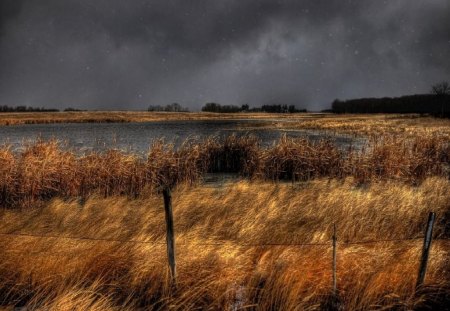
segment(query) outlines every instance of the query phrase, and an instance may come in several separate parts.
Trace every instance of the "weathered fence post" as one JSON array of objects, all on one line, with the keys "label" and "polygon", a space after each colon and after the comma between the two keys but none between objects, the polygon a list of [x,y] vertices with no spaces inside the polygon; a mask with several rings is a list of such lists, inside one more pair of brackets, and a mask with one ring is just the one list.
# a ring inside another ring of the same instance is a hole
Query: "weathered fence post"
[{"label": "weathered fence post", "polygon": [[428,262],[430,247],[431,249],[432,235],[433,227],[435,218],[435,214],[434,212],[430,212],[428,218],[425,234],[423,245],[422,252],[421,260],[417,279],[416,288],[417,288],[423,284],[425,277]]},{"label": "weathered fence post", "polygon": [[166,226],[166,235],[167,249],[168,261],[170,269],[171,275],[171,281],[173,286],[176,285],[176,269],[175,252],[174,237],[173,218],[171,192],[169,188],[164,188],[163,191],[164,203]]},{"label": "weathered fence post", "polygon": [[334,223],[333,227],[333,231],[332,244],[333,248],[332,261],[332,267],[333,273],[332,277],[333,281],[333,295],[335,296],[337,293],[337,288],[336,269],[336,246],[337,242],[336,231],[336,226]]}]

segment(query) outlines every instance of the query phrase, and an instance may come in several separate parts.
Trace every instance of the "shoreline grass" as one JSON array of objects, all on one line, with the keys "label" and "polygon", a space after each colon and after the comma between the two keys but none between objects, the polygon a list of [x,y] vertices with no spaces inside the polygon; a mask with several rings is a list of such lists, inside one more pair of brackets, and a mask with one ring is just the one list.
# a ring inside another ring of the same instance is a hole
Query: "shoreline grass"
[{"label": "shoreline grass", "polygon": [[71,123],[113,123],[136,122],[182,121],[193,120],[226,120],[280,118],[286,118],[291,116],[289,115],[262,113],[219,113],[197,112],[158,112],[136,111],[82,111],[80,112],[51,112],[29,113],[0,113],[0,126],[31,124]]},{"label": "shoreline grass", "polygon": [[135,197],[166,187],[172,187],[180,183],[195,184],[201,182],[205,173],[235,173],[250,180],[287,181],[305,181],[322,177],[342,179],[348,177],[353,177],[356,184],[362,185],[379,180],[395,180],[412,184],[419,184],[428,177],[435,176],[450,177],[450,146],[447,140],[437,136],[422,137],[413,139],[405,139],[394,136],[386,136],[374,138],[361,150],[352,149],[342,150],[330,140],[311,141],[306,138],[288,138],[284,136],[270,147],[262,147],[259,140],[252,136],[239,137],[232,135],[222,139],[211,137],[201,141],[188,140],[178,148],[161,140],[154,141],[145,159],[115,150],[109,150],[99,153],[95,152],[80,156],[61,147],[57,141],[38,141],[34,144],[28,145],[20,152],[13,152],[8,147],[0,148],[0,204],[5,207],[19,207],[30,206],[55,197],[86,197],[93,194],[99,194],[105,197],[113,195],[125,195]]},{"label": "shoreline grass", "polygon": [[255,123],[241,125],[243,129],[265,128],[285,130],[319,130],[331,133],[343,133],[353,135],[362,135],[367,136],[374,135],[395,134],[405,136],[412,136],[438,134],[450,139],[450,119],[445,119],[415,114],[348,114],[314,113],[281,114],[267,113],[238,113],[176,112],[118,111],[83,111],[81,112],[52,112],[30,113],[0,113],[0,126],[34,124],[69,123],[109,123],[142,122],[184,121],[191,120],[195,121],[230,120],[254,120]]}]

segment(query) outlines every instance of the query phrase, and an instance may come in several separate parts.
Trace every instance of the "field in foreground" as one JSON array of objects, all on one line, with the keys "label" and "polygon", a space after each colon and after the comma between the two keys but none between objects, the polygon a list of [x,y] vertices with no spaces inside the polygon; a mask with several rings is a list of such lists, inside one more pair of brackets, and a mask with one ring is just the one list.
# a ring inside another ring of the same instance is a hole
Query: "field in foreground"
[{"label": "field in foreground", "polygon": [[[92,196],[86,200],[72,199],[67,200],[55,199],[38,209],[4,210],[0,212],[1,232],[14,235],[0,235],[0,304],[4,306],[27,306],[31,309],[52,310],[113,310],[158,309],[189,310],[209,309],[216,310],[313,310],[329,308],[331,288],[331,239],[333,223],[337,225],[338,246],[337,255],[337,283],[340,308],[347,310],[404,310],[433,308],[442,310],[450,301],[449,245],[450,182],[446,178],[432,177],[415,186],[390,181],[374,182],[369,185],[357,186],[351,178],[343,180],[319,179],[295,184],[253,183],[243,181],[221,187],[178,187],[173,193],[173,198],[178,274],[177,289],[170,288],[165,247],[165,226],[162,198],[156,194],[133,199],[118,195],[107,198]],[[425,285],[415,292],[414,288],[417,275],[425,221],[430,210],[438,214]]]},{"label": "field in foreground", "polygon": [[[39,141],[16,152],[3,145],[0,152],[0,310],[23,306],[33,310],[327,310],[332,306],[345,310],[444,310],[450,304],[450,195],[450,153],[448,120],[402,116],[312,116],[301,120],[261,121],[259,127],[271,126],[288,129],[319,127],[326,130],[367,136],[367,145],[343,150],[330,140],[314,141],[284,138],[265,148],[253,137],[210,138],[200,142],[188,141],[178,149],[160,140],[153,144],[145,158],[115,150],[81,155],[66,149],[55,141]],[[178,277],[176,288],[170,286],[165,243],[165,225],[162,198],[158,191],[167,186],[173,186]],[[430,210],[438,214],[425,285],[415,290],[425,223]],[[207,172],[233,172],[245,180],[236,183],[212,187],[201,183]],[[337,227],[337,299],[332,299],[331,238],[334,223]]]}]

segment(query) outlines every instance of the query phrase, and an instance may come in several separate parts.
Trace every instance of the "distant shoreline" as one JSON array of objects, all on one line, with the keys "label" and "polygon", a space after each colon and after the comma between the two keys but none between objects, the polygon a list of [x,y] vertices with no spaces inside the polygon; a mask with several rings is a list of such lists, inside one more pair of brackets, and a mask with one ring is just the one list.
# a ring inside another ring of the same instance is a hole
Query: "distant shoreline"
[{"label": "distant shoreline", "polygon": [[10,112],[0,113],[0,126],[31,124],[71,123],[112,123],[145,122],[199,120],[227,120],[250,119],[260,119],[277,118],[282,119],[303,118],[307,116],[318,115],[322,115],[318,113],[285,114],[277,113],[220,113],[198,112],[158,112],[136,111],[77,111],[75,112]]},{"label": "distant shoreline", "polygon": [[390,133],[405,136],[410,136],[434,134],[450,138],[450,119],[437,118],[430,116],[415,114],[344,114],[322,113],[264,113],[260,112],[252,113],[221,113],[199,112],[158,112],[136,111],[84,111],[80,112],[48,112],[30,113],[26,112],[16,113],[0,113],[0,126],[8,126],[32,124],[90,123],[126,123],[180,121],[257,120],[259,124],[252,124],[251,127],[290,130],[322,130],[333,133],[370,136]]}]

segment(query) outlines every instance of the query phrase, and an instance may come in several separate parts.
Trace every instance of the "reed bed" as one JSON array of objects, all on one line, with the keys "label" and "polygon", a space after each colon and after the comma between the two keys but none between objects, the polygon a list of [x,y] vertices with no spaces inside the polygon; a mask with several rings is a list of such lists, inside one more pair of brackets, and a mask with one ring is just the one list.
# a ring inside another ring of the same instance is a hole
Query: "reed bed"
[{"label": "reed bed", "polygon": [[345,114],[343,115],[329,114],[316,115],[312,114],[308,118],[306,114],[303,118],[295,118],[293,122],[287,122],[279,121],[265,127],[275,127],[294,130],[303,129],[317,130],[326,131],[330,133],[345,133],[351,135],[368,136],[391,135],[393,134],[405,137],[412,137],[433,135],[437,135],[450,139],[450,119],[438,118],[427,116],[423,116],[416,114]]},{"label": "reed bed", "polygon": [[282,181],[305,181],[317,178],[339,178],[354,177],[355,183],[362,185],[378,180],[396,180],[417,185],[429,176],[449,177],[450,146],[447,140],[437,136],[429,136],[424,138],[406,139],[395,136],[382,136],[373,138],[361,150],[353,148],[343,150],[330,140],[312,141],[305,138],[291,139],[284,136],[270,147],[262,147],[258,139],[251,136],[238,137],[233,135],[221,139],[212,137],[200,142],[192,140],[187,141],[177,148],[172,144],[159,140],[152,144],[145,158],[115,150],[78,156],[73,152],[64,148],[56,141],[38,141],[33,144],[25,145],[22,151],[16,153],[7,147],[0,148],[0,207],[19,207],[32,206],[55,197],[78,197],[85,198],[94,194],[106,197],[113,195],[124,195],[135,197],[180,184],[199,184],[206,173],[233,172],[251,180]]},{"label": "reed bed", "polygon": [[[338,307],[342,310],[411,310],[442,309],[448,306],[450,292],[449,251],[449,233],[450,181],[441,177],[428,177],[418,186],[392,181],[375,181],[364,187],[357,187],[352,177],[341,180],[319,178],[294,186],[284,183],[242,181],[222,187],[178,186],[173,193],[178,272],[177,288],[170,288],[166,255],[164,213],[161,195],[151,194],[134,199],[124,196],[90,196],[86,201],[54,199],[38,209],[0,210],[1,231],[16,234],[33,234],[38,236],[0,236],[0,306],[24,306],[32,310],[299,310],[331,310],[331,239],[333,224],[337,224],[338,247],[337,256]],[[429,211],[438,213],[426,282],[417,292],[414,288],[418,269],[425,220]],[[56,236],[92,238],[83,240],[63,239]],[[300,246],[272,244],[319,244]],[[406,239],[391,242],[385,239]],[[368,243],[350,244],[357,241]]]},{"label": "reed bed", "polygon": [[[74,112],[31,112],[9,113],[0,113],[0,126],[10,126],[28,124],[43,124],[66,123],[116,123],[139,122],[171,121],[192,120],[212,120],[235,119],[264,119],[276,117],[279,118],[292,118],[293,114],[288,114],[252,113],[223,113],[191,112],[158,112],[136,111],[78,111]],[[301,117],[298,113],[297,117]]]}]

